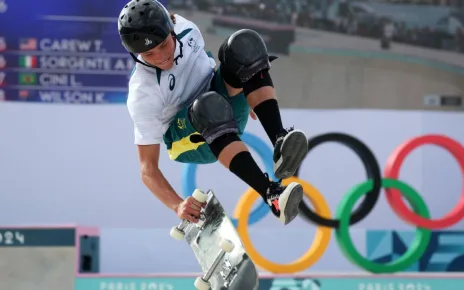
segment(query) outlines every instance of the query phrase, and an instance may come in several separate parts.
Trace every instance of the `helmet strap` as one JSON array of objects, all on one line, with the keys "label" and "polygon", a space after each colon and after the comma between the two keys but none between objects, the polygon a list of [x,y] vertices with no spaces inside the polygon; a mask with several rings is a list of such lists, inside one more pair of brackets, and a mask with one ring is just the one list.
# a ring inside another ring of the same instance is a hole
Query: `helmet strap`
[{"label": "helmet strap", "polygon": [[178,60],[179,58],[183,58],[183,50],[182,52],[183,45],[182,43],[178,38],[175,32],[173,30],[171,33],[180,45],[179,47],[180,51],[179,55],[173,59],[177,66],[178,64]]},{"label": "helmet strap", "polygon": [[147,67],[157,69],[157,67],[150,65],[140,61],[131,51],[130,54],[132,58],[133,58],[135,62],[139,63]]}]

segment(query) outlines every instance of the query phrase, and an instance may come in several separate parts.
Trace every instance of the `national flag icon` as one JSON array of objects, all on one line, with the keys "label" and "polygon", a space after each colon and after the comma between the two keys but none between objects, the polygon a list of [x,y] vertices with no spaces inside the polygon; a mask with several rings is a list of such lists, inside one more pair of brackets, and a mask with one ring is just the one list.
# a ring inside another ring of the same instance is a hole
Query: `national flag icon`
[{"label": "national flag icon", "polygon": [[4,57],[0,55],[0,69],[2,69],[6,67],[7,63]]},{"label": "national flag icon", "polygon": [[5,39],[6,38],[0,37],[0,52],[3,51],[5,51],[7,48],[6,42]]},{"label": "national flag icon", "polygon": [[33,38],[26,38],[24,39],[20,39],[20,44],[19,46],[20,50],[36,50],[37,48],[37,39]]},{"label": "national flag icon", "polygon": [[25,99],[23,98],[28,98],[29,96],[29,91],[27,90],[20,90],[19,93],[19,97]]},{"label": "national flag icon", "polygon": [[36,68],[37,66],[37,56],[20,56],[19,61],[19,63],[20,67],[29,68]]},{"label": "national flag icon", "polygon": [[19,76],[19,83],[22,85],[35,85],[37,82],[37,77],[35,73],[20,73]]}]

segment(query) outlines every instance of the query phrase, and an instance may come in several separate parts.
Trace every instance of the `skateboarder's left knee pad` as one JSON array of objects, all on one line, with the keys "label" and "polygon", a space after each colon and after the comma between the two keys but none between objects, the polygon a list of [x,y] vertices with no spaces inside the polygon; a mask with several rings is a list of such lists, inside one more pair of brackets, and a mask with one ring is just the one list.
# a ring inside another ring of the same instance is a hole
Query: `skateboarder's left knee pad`
[{"label": "skateboarder's left knee pad", "polygon": [[208,144],[212,144],[218,138],[227,134],[233,133],[233,135],[237,135],[238,131],[238,125],[234,117],[234,114],[232,106],[226,99],[226,98],[213,91],[211,91],[203,94],[195,100],[189,109],[189,118],[194,128],[198,131]]},{"label": "skateboarder's left knee pad", "polygon": [[219,50],[218,57],[221,64],[221,73],[224,80],[230,85],[235,88],[243,88],[246,95],[263,86],[273,86],[272,80],[268,72],[271,66],[271,62],[278,57],[268,55],[266,44],[260,35],[256,31],[248,29],[243,29],[236,32],[227,38],[221,46]]}]

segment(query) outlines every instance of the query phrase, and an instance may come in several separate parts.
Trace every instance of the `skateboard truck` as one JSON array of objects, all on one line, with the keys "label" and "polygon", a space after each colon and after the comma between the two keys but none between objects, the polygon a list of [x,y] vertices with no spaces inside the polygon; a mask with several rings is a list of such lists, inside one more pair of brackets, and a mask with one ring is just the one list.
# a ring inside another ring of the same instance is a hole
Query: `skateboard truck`
[{"label": "skateboard truck", "polygon": [[229,253],[233,251],[234,247],[234,246],[233,242],[227,239],[223,238],[222,238],[220,242],[221,251],[219,252],[211,266],[203,277],[199,277],[195,280],[194,285],[198,290],[208,290],[210,289],[210,285],[209,280],[212,276],[213,274],[220,264],[221,261],[224,257],[226,253]]},{"label": "skateboard truck", "polygon": [[[184,219],[178,226],[172,228],[170,232],[171,237],[172,237],[177,240],[181,240],[183,239],[185,235],[185,231],[184,230],[190,223],[189,221]],[[196,189],[192,195],[194,199],[201,203],[203,203],[207,200],[208,196],[208,195],[204,193],[200,190]]]}]

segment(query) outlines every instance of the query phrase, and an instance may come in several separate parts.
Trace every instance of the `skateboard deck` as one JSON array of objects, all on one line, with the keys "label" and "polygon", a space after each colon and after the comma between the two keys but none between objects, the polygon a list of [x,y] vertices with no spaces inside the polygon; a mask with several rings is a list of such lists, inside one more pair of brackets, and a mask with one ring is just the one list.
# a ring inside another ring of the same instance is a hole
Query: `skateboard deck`
[{"label": "skateboard deck", "polygon": [[[194,194],[194,198],[202,202],[206,199],[206,205],[202,212],[199,223],[195,224],[184,221],[178,226],[171,229],[171,236],[177,239],[184,238],[191,248],[204,274],[203,277],[198,277],[195,283],[195,287],[200,290],[223,290],[227,289],[232,290],[253,290],[258,288],[258,276],[256,268],[246,252],[237,231],[225,212],[222,206],[211,190],[206,195],[197,189]],[[203,194],[203,197],[197,198],[199,194]]]}]

